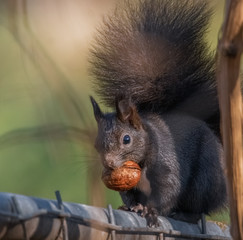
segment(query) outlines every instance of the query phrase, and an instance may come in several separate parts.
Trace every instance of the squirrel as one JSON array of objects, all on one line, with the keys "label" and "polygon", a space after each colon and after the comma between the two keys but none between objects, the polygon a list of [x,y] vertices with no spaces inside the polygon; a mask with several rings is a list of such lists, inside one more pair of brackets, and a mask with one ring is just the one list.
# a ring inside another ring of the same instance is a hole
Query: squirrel
[{"label": "squirrel", "polygon": [[209,214],[226,207],[227,197],[223,161],[223,150],[219,134],[219,111],[214,64],[214,56],[209,50],[204,38],[212,12],[205,1],[200,0],[139,0],[135,1],[126,1],[115,9],[113,14],[103,19],[103,23],[96,36],[94,45],[91,50],[91,71],[94,77],[94,86],[97,93],[105,105],[114,109],[113,113],[103,113],[92,96],[91,100],[95,118],[98,124],[98,133],[95,146],[100,155],[104,167],[113,169],[119,167],[128,159],[138,163],[142,170],[141,178],[137,186],[128,191],[120,192],[121,197],[127,209],[138,212],[147,219],[149,226],[158,225],[157,216],[161,215],[181,219],[191,219],[196,222],[201,214]]}]

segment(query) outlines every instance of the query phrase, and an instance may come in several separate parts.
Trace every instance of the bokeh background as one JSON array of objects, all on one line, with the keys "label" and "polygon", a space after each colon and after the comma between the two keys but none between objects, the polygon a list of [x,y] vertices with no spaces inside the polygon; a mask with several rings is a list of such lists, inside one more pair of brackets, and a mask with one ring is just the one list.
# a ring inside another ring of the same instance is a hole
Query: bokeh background
[{"label": "bokeh background", "polygon": [[[51,199],[55,198],[54,194],[55,190],[60,190],[64,201],[74,202],[106,207],[107,203],[111,203],[114,208],[122,204],[118,193],[106,189],[100,179],[102,169],[97,155],[93,146],[96,130],[96,124],[93,117],[88,95],[95,95],[91,86],[91,78],[88,74],[88,61],[90,45],[104,14],[112,10],[115,4],[115,0],[0,0],[0,7],[0,191],[9,192]],[[206,37],[212,50],[215,51],[220,28],[223,18],[224,0],[215,0],[210,2],[214,10],[214,14]],[[228,221],[227,212],[215,218],[224,221]]]}]

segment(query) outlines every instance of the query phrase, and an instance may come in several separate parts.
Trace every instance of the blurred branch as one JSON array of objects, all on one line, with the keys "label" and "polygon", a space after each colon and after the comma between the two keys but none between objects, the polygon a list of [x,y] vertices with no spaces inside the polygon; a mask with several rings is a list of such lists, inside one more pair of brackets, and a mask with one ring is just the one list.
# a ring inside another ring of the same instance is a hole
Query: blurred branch
[{"label": "blurred branch", "polygon": [[[80,94],[74,88],[70,83],[70,81],[63,71],[57,65],[31,27],[32,26],[28,11],[28,4],[34,3],[32,1],[20,0],[3,0],[8,14],[8,22],[3,25],[10,31],[10,32],[18,44],[30,60],[33,65],[38,71],[42,78],[45,84],[50,90],[52,97],[64,111],[64,112],[72,124],[76,118],[79,127],[60,125],[49,125],[47,120],[47,125],[30,128],[16,129],[0,136],[0,140],[1,148],[14,144],[18,144],[34,140],[45,139],[65,140],[70,139],[76,141],[81,141],[86,144],[87,148],[86,150],[90,155],[90,146],[93,145],[96,128],[94,121],[90,119],[89,110],[85,104],[80,98]],[[93,180],[89,189],[96,189],[96,194],[92,195],[92,191],[89,191],[90,199],[94,199],[98,196],[100,197],[98,205],[102,205],[104,200],[104,195],[101,184],[98,168],[92,168],[88,174]],[[97,156],[97,152],[92,152],[92,154]],[[61,89],[61,91],[57,91],[57,89]],[[34,93],[32,98],[35,98]],[[48,1],[44,3],[48,4]],[[38,55],[38,61],[36,58]],[[51,149],[51,152],[55,150]]]},{"label": "blurred branch", "polygon": [[80,128],[71,126],[66,126],[61,124],[57,125],[58,124],[54,125],[38,126],[36,127],[16,129],[6,133],[5,134],[0,136],[0,148],[7,147],[11,146],[15,144],[21,144],[35,140],[38,141],[42,139],[53,138],[51,139],[60,140],[71,140],[84,143],[90,145],[90,141],[91,142],[95,140],[93,138],[94,134],[90,134],[90,130],[84,130]]},{"label": "blurred branch", "polygon": [[[34,60],[33,64],[34,63],[39,70],[40,70],[44,80],[48,79],[46,71],[51,72],[52,81],[45,81],[51,88],[53,92],[54,87],[49,85],[53,82],[57,82],[55,84],[59,85],[63,89],[65,89],[64,94],[71,106],[78,115],[80,119],[82,126],[86,126],[89,129],[93,129],[95,125],[90,125],[91,121],[87,118],[87,109],[85,109],[84,105],[79,99],[79,94],[77,94],[75,90],[69,82],[69,80],[57,65],[53,59],[49,55],[44,47],[36,36],[31,28],[31,24],[29,23],[26,0],[22,0],[22,6],[24,10],[24,15],[23,22],[30,37],[34,45],[34,49],[38,51],[38,56],[42,58],[42,61],[39,61],[39,64],[37,64],[35,59],[33,59],[33,55],[26,46],[24,46],[22,39],[16,36],[17,41],[18,41],[23,49],[28,55],[30,59]],[[66,106],[65,100],[59,98],[59,100],[63,105],[66,109],[66,112],[70,112],[70,106]],[[47,62],[45,65],[45,61]]]},{"label": "blurred branch", "polygon": [[240,62],[243,49],[243,0],[228,0],[226,6],[227,6],[226,10],[225,21],[223,27],[223,33],[218,45],[218,67],[217,72],[220,106],[224,149],[224,153],[226,164],[226,169],[228,181],[228,187],[230,207],[231,227],[231,233],[234,239],[243,239],[243,176],[242,129],[242,102],[240,78]]},{"label": "blurred branch", "polygon": [[[27,4],[28,4],[26,0],[16,1],[18,0],[10,0],[8,1],[4,0],[7,14],[9,20],[4,25],[9,31],[12,35],[18,44],[25,53],[42,77],[42,79],[45,83],[51,90],[51,92],[54,98],[56,98],[60,104],[65,111],[69,117],[74,117],[74,114],[77,114],[79,118],[81,124],[89,129],[94,129],[94,124],[90,120],[87,114],[88,111],[83,103],[80,99],[79,95],[70,83],[69,79],[64,73],[57,65],[56,63],[42,44],[39,38],[35,34],[31,27],[31,26],[27,9]],[[23,26],[26,31],[24,35],[20,33],[20,26]],[[60,96],[56,89],[62,89],[62,95]],[[38,56],[38,61],[37,61],[35,56]],[[53,94],[55,92],[55,97]]]}]

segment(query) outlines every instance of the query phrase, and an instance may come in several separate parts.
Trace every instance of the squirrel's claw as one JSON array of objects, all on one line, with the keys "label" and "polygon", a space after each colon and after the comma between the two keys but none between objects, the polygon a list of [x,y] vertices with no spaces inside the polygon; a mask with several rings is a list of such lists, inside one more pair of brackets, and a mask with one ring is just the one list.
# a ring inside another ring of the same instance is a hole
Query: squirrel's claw
[{"label": "squirrel's claw", "polygon": [[130,211],[130,207],[129,209],[126,205],[121,205],[123,206],[118,207],[118,210],[126,211]]},{"label": "squirrel's claw", "polygon": [[142,217],[142,214],[144,210],[145,207],[141,204],[139,202],[137,205],[133,206],[130,207],[130,210],[134,212],[139,213]]}]

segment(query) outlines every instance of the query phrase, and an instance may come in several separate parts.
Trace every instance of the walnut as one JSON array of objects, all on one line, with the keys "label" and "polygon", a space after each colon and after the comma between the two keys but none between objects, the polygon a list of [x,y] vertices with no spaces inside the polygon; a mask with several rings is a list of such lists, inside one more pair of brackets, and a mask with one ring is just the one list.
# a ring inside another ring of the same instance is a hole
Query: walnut
[{"label": "walnut", "polygon": [[138,164],[132,161],[126,161],[122,166],[113,170],[108,169],[104,169],[102,175],[102,179],[106,186],[111,189],[118,191],[126,191],[131,189],[136,186],[140,179],[141,175],[141,169]]}]

